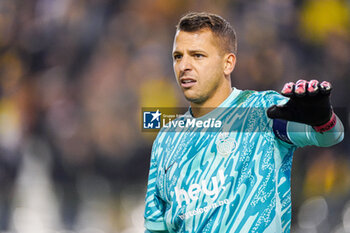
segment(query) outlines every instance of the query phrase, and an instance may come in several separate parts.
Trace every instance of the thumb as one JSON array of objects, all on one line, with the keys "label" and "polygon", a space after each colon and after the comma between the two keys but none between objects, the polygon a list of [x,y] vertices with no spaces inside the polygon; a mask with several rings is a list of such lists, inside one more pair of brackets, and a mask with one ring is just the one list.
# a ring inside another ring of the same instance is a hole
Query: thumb
[{"label": "thumb", "polygon": [[288,118],[288,115],[287,110],[284,105],[280,106],[274,105],[270,107],[269,107],[267,111],[267,115],[269,118],[276,119],[276,118],[280,119],[284,119]]}]

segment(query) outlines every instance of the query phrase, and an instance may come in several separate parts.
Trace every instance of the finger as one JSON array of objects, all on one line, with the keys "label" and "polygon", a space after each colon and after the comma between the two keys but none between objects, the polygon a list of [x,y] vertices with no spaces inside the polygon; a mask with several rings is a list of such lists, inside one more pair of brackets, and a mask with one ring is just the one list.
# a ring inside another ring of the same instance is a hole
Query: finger
[{"label": "finger", "polygon": [[306,94],[307,86],[308,82],[305,80],[298,80],[296,84],[295,83],[295,87],[294,92],[296,96],[301,97],[305,95]]},{"label": "finger", "polygon": [[295,84],[292,82],[288,82],[290,83],[286,83],[283,88],[281,92],[281,94],[287,97],[289,97],[293,95],[293,92]]},{"label": "finger", "polygon": [[310,96],[312,96],[316,95],[319,91],[320,87],[319,89],[319,84],[318,80],[311,80],[308,84],[308,86],[307,90]]},{"label": "finger", "polygon": [[326,94],[324,95],[330,94],[330,93],[332,89],[332,84],[331,86],[330,82],[324,81],[318,86],[320,86],[320,90],[322,94]]}]

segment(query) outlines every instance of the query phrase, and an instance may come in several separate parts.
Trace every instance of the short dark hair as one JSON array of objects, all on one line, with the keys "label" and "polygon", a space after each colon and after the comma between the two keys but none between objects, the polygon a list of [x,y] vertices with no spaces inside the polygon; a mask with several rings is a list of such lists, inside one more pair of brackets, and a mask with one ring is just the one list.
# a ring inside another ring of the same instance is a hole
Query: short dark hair
[{"label": "short dark hair", "polygon": [[218,15],[210,13],[204,12],[191,12],[181,17],[179,22],[176,27],[177,30],[188,32],[193,32],[198,31],[202,29],[208,29],[212,31],[223,43],[223,48],[225,52],[233,53],[236,54],[237,50],[237,42],[235,30],[233,28],[225,19]]}]

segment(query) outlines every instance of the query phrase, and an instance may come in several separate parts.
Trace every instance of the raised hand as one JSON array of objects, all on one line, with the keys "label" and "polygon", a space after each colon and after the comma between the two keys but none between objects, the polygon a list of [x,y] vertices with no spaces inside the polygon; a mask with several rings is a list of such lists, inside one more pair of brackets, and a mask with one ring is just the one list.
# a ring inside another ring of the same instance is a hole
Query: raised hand
[{"label": "raised hand", "polygon": [[290,98],[286,104],[282,105],[274,105],[267,110],[268,117],[275,119],[275,118],[307,124],[313,126],[318,132],[323,130],[317,130],[317,127],[322,126],[327,123],[335,117],[330,102],[330,94],[332,90],[332,87],[330,83],[326,81],[320,82],[316,80],[307,81],[305,80],[298,80],[295,84],[291,82],[285,84],[281,92],[282,95]]}]

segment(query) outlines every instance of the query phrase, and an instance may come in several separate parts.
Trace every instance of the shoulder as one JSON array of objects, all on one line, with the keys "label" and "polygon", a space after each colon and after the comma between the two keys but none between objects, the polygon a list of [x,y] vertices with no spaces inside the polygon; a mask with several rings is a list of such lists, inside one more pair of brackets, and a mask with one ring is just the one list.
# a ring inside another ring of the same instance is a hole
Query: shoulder
[{"label": "shoulder", "polygon": [[246,91],[242,91],[238,98],[247,100],[251,100],[254,104],[255,106],[268,107],[269,107],[276,104],[282,104],[289,100],[288,99],[288,98],[283,96],[279,93],[273,90],[260,91],[248,90],[244,90]]}]

